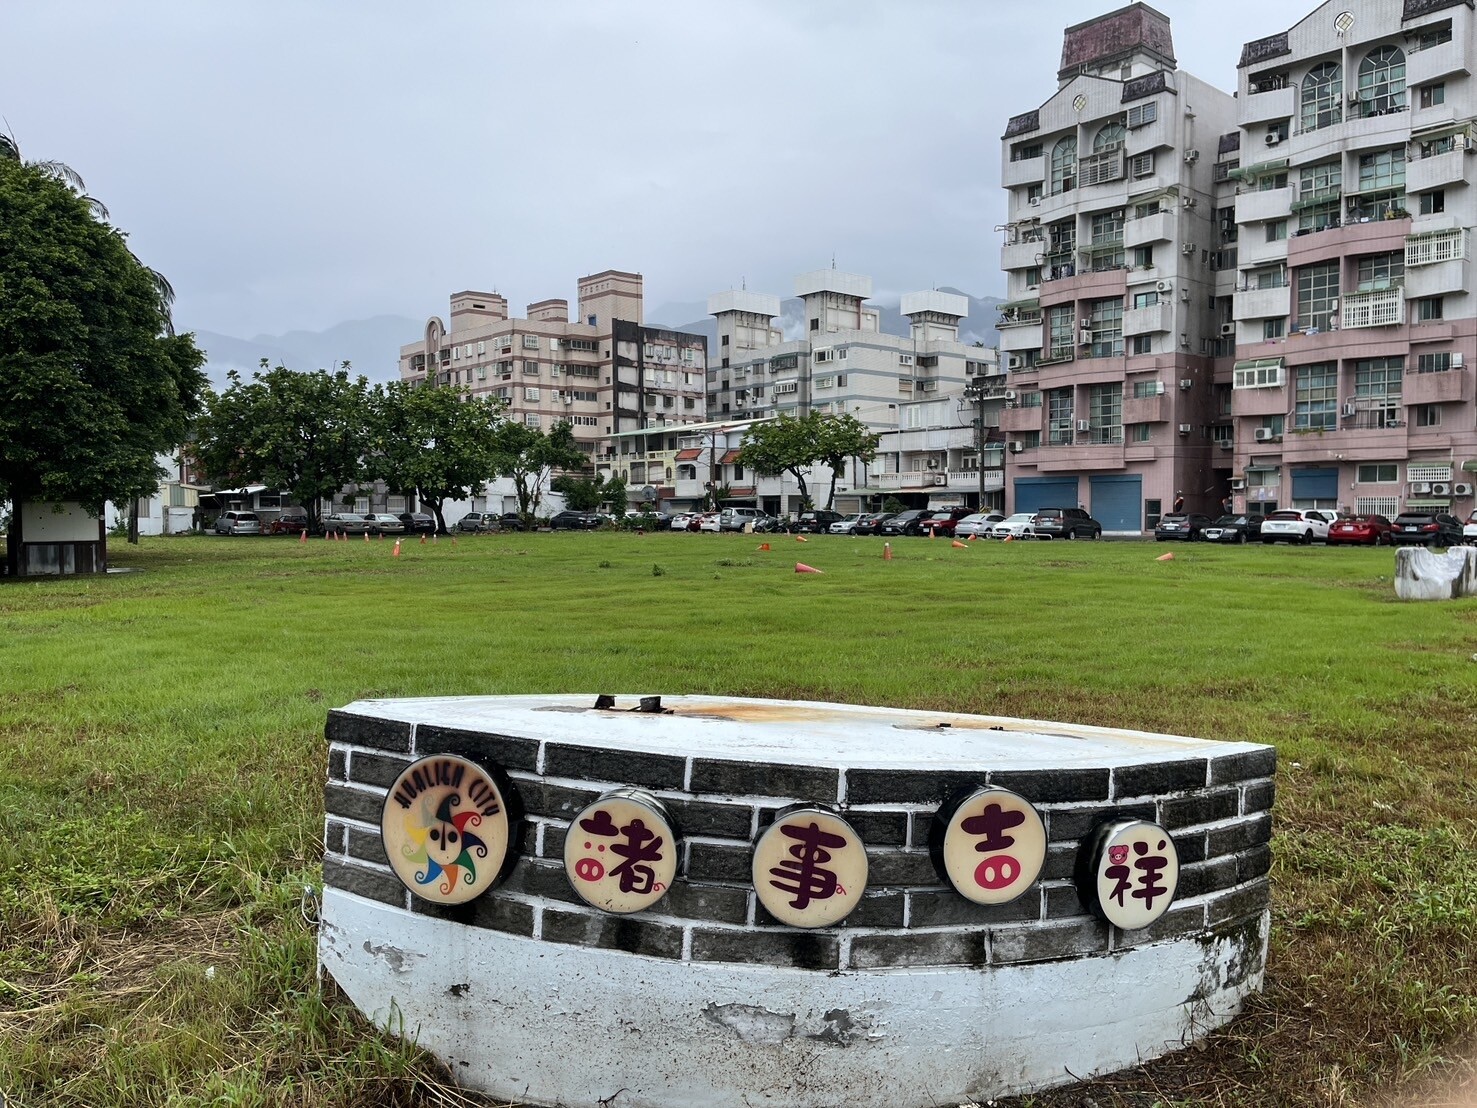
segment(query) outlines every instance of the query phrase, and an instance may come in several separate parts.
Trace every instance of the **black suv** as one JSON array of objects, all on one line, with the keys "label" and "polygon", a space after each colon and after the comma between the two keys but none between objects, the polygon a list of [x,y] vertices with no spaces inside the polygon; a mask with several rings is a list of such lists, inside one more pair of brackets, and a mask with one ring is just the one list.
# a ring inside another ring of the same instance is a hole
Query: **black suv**
[{"label": "black suv", "polygon": [[908,510],[893,516],[884,521],[879,529],[879,533],[884,536],[917,535],[921,533],[919,527],[921,522],[932,515],[932,511],[922,510]]},{"label": "black suv", "polygon": [[1040,508],[1035,514],[1034,532],[1038,539],[1046,537],[1068,539],[1082,538],[1096,540],[1101,536],[1102,526],[1081,508]]},{"label": "black suv", "polygon": [[823,534],[828,532],[831,524],[845,518],[841,513],[829,510],[813,510],[802,513],[788,528],[789,532],[795,534],[811,533],[816,534]]},{"label": "black suv", "polygon": [[1464,543],[1463,526],[1455,516],[1435,511],[1417,510],[1400,513],[1392,523],[1391,538],[1396,545],[1423,545],[1429,547],[1448,547]]},{"label": "black suv", "polygon": [[565,529],[572,530],[591,530],[599,528],[604,520],[596,513],[567,510],[555,514],[550,520],[550,527],[555,530]]}]

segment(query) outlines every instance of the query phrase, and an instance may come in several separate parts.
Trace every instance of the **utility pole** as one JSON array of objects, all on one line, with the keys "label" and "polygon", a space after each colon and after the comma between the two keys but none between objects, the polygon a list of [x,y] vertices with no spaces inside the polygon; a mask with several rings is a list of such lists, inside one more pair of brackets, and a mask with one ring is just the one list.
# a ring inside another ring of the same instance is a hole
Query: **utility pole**
[{"label": "utility pole", "polygon": [[977,474],[978,486],[976,511],[984,511],[985,483],[984,455],[986,431],[983,418],[984,400],[984,386],[976,379],[965,386],[963,397],[974,404],[974,414],[975,442],[977,453]]}]

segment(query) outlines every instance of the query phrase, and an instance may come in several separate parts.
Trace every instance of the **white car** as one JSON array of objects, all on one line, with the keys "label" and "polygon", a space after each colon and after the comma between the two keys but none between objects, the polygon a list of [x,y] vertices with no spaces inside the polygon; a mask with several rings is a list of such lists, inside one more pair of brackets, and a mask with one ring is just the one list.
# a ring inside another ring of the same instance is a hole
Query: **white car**
[{"label": "white car", "polygon": [[858,522],[862,518],[862,514],[854,514],[832,523],[829,528],[829,534],[854,534]]},{"label": "white car", "polygon": [[991,537],[1002,540],[1008,537],[1016,539],[1031,538],[1036,538],[1034,527],[1036,517],[1034,513],[1015,513],[994,524],[989,533]]},{"label": "white car", "polygon": [[958,521],[955,530],[955,538],[967,538],[971,536],[982,538],[990,536],[993,526],[1005,519],[1002,513],[995,512],[977,513],[966,516]]},{"label": "white car", "polygon": [[1271,545],[1279,541],[1306,544],[1327,540],[1330,528],[1338,519],[1337,512],[1321,509],[1286,509],[1273,512],[1263,519],[1260,535],[1263,544]]},{"label": "white car", "polygon": [[670,529],[674,531],[686,531],[689,523],[692,518],[692,513],[678,513],[672,517],[670,524]]},{"label": "white car", "polygon": [[1469,516],[1464,524],[1463,531],[1464,540],[1469,544],[1477,545],[1477,510],[1474,510]]}]

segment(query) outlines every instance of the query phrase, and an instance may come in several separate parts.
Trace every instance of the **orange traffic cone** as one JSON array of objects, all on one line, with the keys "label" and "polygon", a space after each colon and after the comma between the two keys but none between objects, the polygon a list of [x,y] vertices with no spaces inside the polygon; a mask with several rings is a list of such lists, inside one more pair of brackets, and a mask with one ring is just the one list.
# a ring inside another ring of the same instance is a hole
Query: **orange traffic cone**
[{"label": "orange traffic cone", "polygon": [[1175,556],[1173,552],[1166,552],[1165,554],[1158,556],[1155,560],[1160,562],[1175,561]]},{"label": "orange traffic cone", "polygon": [[300,543],[306,543],[307,541],[308,534],[306,529],[302,529],[300,536]]},{"label": "orange traffic cone", "polygon": [[805,536],[801,535],[794,535],[795,541],[803,543],[808,542],[808,540]]},{"label": "orange traffic cone", "polygon": [[883,559],[889,561],[893,559],[893,554],[890,542],[884,542]]},{"label": "orange traffic cone", "polygon": [[929,531],[929,539],[937,539],[937,533],[936,528],[930,526]]},{"label": "orange traffic cone", "polygon": [[366,543],[370,542],[370,537],[367,531],[364,534],[364,540]]},{"label": "orange traffic cone", "polygon": [[768,552],[771,550],[771,546],[769,542],[761,543],[757,549],[762,552]]},{"label": "orange traffic cone", "polygon": [[1015,541],[1015,536],[1007,534],[1002,541],[1007,543]]},{"label": "orange traffic cone", "polygon": [[384,532],[380,532],[377,537],[382,541],[384,540],[385,536]]},{"label": "orange traffic cone", "polygon": [[420,537],[420,544],[422,545],[426,544],[427,540],[425,535],[423,532]]},{"label": "orange traffic cone", "polygon": [[824,572],[806,564],[797,562],[795,566],[795,572],[798,574],[820,574]]},{"label": "orange traffic cone", "polygon": [[395,541],[392,556],[397,558],[401,556],[401,540],[397,538]]},{"label": "orange traffic cone", "polygon": [[975,542],[978,538],[978,534],[971,533],[968,538],[968,542]]},{"label": "orange traffic cone", "polygon": [[952,541],[951,546],[955,548],[967,549],[967,544],[956,539]]}]

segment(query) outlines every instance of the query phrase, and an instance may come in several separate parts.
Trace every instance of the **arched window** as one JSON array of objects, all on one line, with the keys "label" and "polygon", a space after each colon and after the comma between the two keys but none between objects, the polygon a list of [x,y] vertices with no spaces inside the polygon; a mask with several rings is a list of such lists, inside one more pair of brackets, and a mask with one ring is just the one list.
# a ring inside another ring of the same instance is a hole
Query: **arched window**
[{"label": "arched window", "polygon": [[1360,65],[1357,95],[1362,114],[1368,116],[1403,110],[1406,105],[1406,79],[1404,54],[1395,46],[1384,46],[1374,50],[1364,58]]},{"label": "arched window", "polygon": [[1303,80],[1301,94],[1301,128],[1305,131],[1316,130],[1342,122],[1342,79],[1341,66],[1328,61],[1311,70]]},{"label": "arched window", "polygon": [[1051,158],[1050,193],[1055,195],[1074,189],[1077,165],[1077,141],[1074,135],[1059,140],[1053,148]]},{"label": "arched window", "polygon": [[1103,153],[1119,149],[1124,145],[1126,131],[1124,126],[1117,122],[1110,122],[1102,127],[1093,138],[1093,153]]}]

